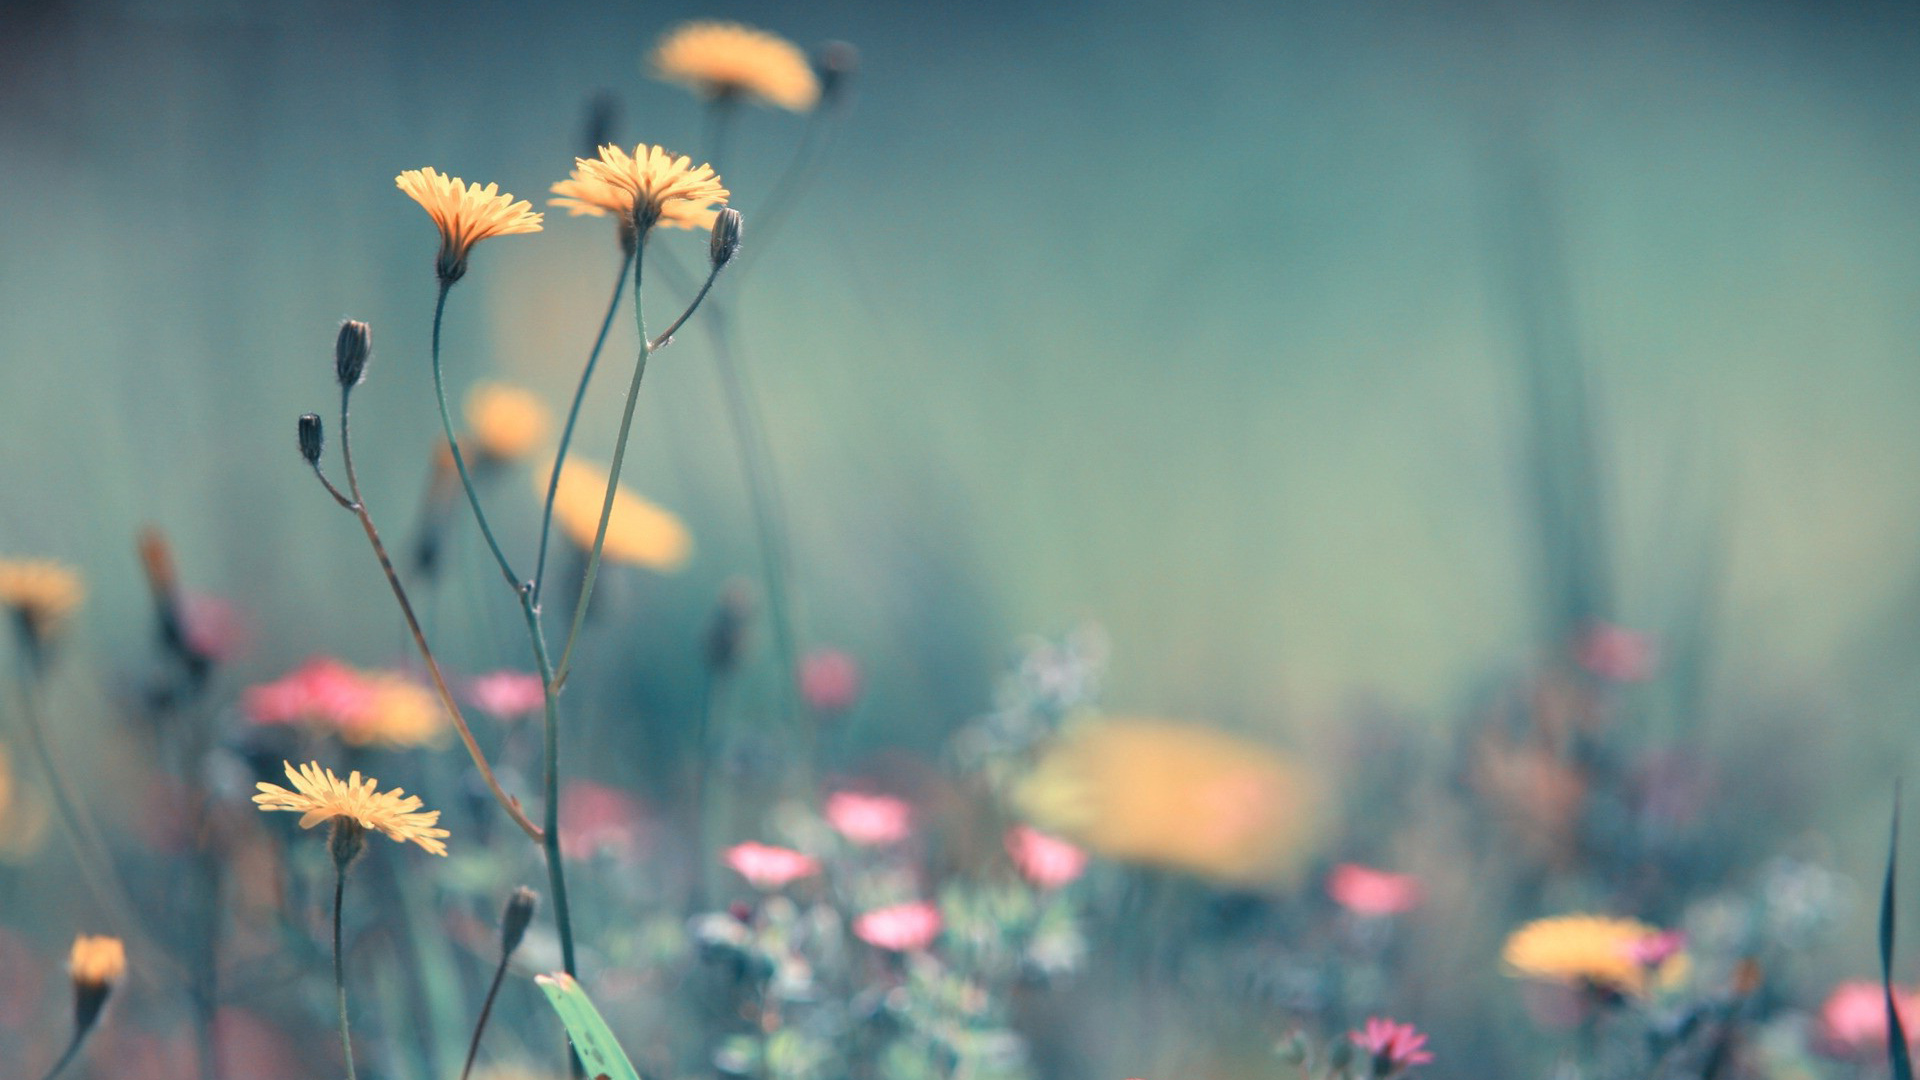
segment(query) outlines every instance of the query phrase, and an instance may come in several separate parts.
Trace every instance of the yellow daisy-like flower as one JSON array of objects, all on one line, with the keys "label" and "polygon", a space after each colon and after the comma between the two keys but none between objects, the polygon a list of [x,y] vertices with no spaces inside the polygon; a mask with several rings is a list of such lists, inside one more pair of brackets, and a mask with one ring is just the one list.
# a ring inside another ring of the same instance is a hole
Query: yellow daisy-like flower
[{"label": "yellow daisy-like flower", "polygon": [[[690,557],[693,545],[691,535],[677,516],[620,486],[617,491],[603,546],[603,557],[668,573],[681,569]],[[592,548],[604,502],[608,476],[604,469],[570,460],[562,468],[554,500],[554,520],[572,541],[584,549]],[[546,474],[535,476],[536,492],[545,495]]]},{"label": "yellow daisy-like flower", "polygon": [[465,184],[460,178],[448,176],[429,168],[402,171],[396,178],[396,186],[424,207],[440,231],[442,242],[435,269],[443,283],[451,284],[464,275],[471,246],[488,237],[541,231],[544,214],[532,211],[530,201],[515,201],[511,195],[499,192],[497,184]]},{"label": "yellow daisy-like flower", "polygon": [[69,974],[74,983],[90,987],[103,987],[116,982],[123,977],[126,965],[125,949],[121,939],[110,936],[78,935],[72,945],[68,963]]},{"label": "yellow daisy-like flower", "polygon": [[85,596],[85,587],[79,575],[66,565],[47,559],[0,559],[0,608],[8,609],[23,622],[34,636],[42,638],[49,636],[79,607]]},{"label": "yellow daisy-like flower", "polygon": [[371,676],[367,684],[368,697],[364,705],[351,720],[342,720],[337,728],[342,740],[350,745],[380,744],[400,748],[429,745],[438,742],[447,732],[446,714],[438,697],[410,678],[390,673]]},{"label": "yellow daisy-like flower", "polygon": [[675,155],[658,145],[640,144],[631,154],[615,144],[600,146],[597,158],[578,158],[569,178],[552,185],[550,205],[566,208],[572,216],[613,214],[633,224],[641,233],[656,223],[685,228],[712,227],[718,204],[724,204],[730,194],[710,164],[695,167],[689,157]]},{"label": "yellow daisy-like flower", "polygon": [[303,814],[298,824],[304,829],[335,818],[350,818],[364,828],[382,832],[397,842],[414,842],[430,853],[443,856],[448,853],[442,839],[451,834],[436,826],[441,812],[423,810],[419,796],[406,796],[401,788],[388,792],[376,792],[377,781],[354,770],[344,782],[314,761],[297,768],[285,761],[285,771],[296,791],[261,781],[253,799],[262,811],[289,811]]},{"label": "yellow daisy-like flower", "polygon": [[815,71],[802,50],[779,35],[737,23],[713,21],[694,21],[681,24],[661,38],[649,60],[656,78],[685,85],[704,98],[746,97],[798,112],[810,111],[820,98],[820,86]]},{"label": "yellow daisy-like flower", "polygon": [[1665,984],[1683,976],[1688,962],[1683,952],[1661,957],[1652,965],[1646,948],[1663,935],[1656,927],[1631,919],[1591,915],[1570,915],[1539,919],[1525,924],[1508,936],[1501,955],[1507,975],[1572,984],[1591,984],[1636,997],[1648,992],[1650,975],[1656,984]]},{"label": "yellow daisy-like flower", "polygon": [[546,438],[551,425],[551,414],[545,403],[532,391],[498,382],[486,382],[476,385],[470,392],[464,404],[465,418],[475,446],[481,455],[498,460],[514,460],[531,453]]}]

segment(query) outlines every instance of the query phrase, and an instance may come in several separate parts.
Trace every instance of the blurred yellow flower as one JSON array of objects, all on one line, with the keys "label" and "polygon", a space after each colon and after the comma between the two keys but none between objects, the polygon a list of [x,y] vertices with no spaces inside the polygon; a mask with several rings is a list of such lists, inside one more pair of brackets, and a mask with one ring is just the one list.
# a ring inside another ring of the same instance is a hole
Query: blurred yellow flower
[{"label": "blurred yellow flower", "polygon": [[1073,838],[1096,852],[1113,858],[1176,867],[1214,879],[1251,885],[1283,881],[1298,873],[1310,846],[1322,798],[1321,784],[1289,760],[1264,747],[1214,730],[1154,719],[1100,719],[1071,730],[1015,789],[1015,804],[1038,825]]},{"label": "blurred yellow flower", "polygon": [[710,164],[693,167],[690,157],[673,155],[662,147],[640,143],[632,154],[615,145],[600,146],[597,158],[578,158],[569,178],[552,185],[550,205],[566,208],[572,216],[613,214],[643,230],[655,224],[687,228],[712,228],[717,212],[713,205],[726,203],[729,193]]},{"label": "blurred yellow flower", "polygon": [[265,782],[257,782],[258,793],[252,798],[262,811],[286,811],[302,813],[299,825],[304,829],[338,817],[350,818],[366,829],[378,830],[397,842],[413,842],[432,854],[447,855],[443,839],[450,833],[436,826],[441,812],[423,810],[419,796],[406,796],[401,788],[388,792],[376,792],[377,781],[354,770],[344,782],[314,761],[297,768],[284,761],[285,772],[296,791]]},{"label": "blurred yellow flower", "polygon": [[409,747],[427,745],[438,741],[446,732],[448,726],[441,702],[432,692],[407,677],[391,674],[374,674],[366,682],[367,701],[350,721],[342,721],[337,728],[342,740],[350,745],[380,744],[392,747]]},{"label": "blurred yellow flower", "polygon": [[38,851],[49,821],[49,810],[41,801],[31,797],[27,790],[16,784],[11,759],[4,746],[0,744],[0,861],[12,861],[30,856]]},{"label": "blurred yellow flower", "polygon": [[[681,569],[690,557],[693,545],[691,535],[676,515],[628,491],[624,486],[617,491],[603,547],[603,557],[668,573]],[[554,502],[554,521],[580,548],[591,549],[603,507],[608,478],[607,473],[598,467],[570,460],[562,468]],[[544,497],[546,474],[535,476],[535,491]]]},{"label": "blurred yellow flower", "polygon": [[124,945],[121,939],[110,936],[78,935],[71,948],[68,965],[70,977],[74,983],[91,987],[102,987],[118,981],[124,975],[126,964]]},{"label": "blurred yellow flower", "polygon": [[424,207],[440,231],[442,242],[435,268],[442,282],[450,284],[464,275],[470,247],[491,236],[536,232],[542,229],[543,214],[531,211],[531,203],[499,192],[497,184],[464,184],[460,178],[447,176],[429,168],[402,171],[396,178],[396,186]]},{"label": "blurred yellow flower", "polygon": [[1501,955],[1508,975],[1571,984],[1591,984],[1625,994],[1642,995],[1652,986],[1666,986],[1683,979],[1690,965],[1686,954],[1661,945],[1675,936],[1637,920],[1593,915],[1568,915],[1533,920],[1510,933]]},{"label": "blurred yellow flower", "polygon": [[779,35],[737,23],[714,21],[694,21],[682,24],[661,37],[649,60],[656,78],[684,85],[708,100],[744,96],[797,112],[813,109],[821,93],[817,75],[802,50]]},{"label": "blurred yellow flower", "polygon": [[85,596],[85,587],[79,575],[66,565],[47,559],[0,559],[0,607],[9,610],[35,637],[48,638],[78,608]]},{"label": "blurred yellow flower", "polygon": [[465,402],[464,413],[473,443],[481,455],[498,460],[514,460],[531,453],[546,437],[551,426],[551,414],[544,402],[531,391],[499,382],[483,382],[472,388]]}]

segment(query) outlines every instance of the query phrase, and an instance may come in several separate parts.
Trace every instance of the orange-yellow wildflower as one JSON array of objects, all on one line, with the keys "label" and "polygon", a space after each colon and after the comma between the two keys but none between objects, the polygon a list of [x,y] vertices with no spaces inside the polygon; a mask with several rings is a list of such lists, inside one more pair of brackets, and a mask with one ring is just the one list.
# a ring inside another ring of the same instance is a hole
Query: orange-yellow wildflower
[{"label": "orange-yellow wildflower", "polygon": [[770,32],[732,22],[691,21],[674,28],[660,39],[649,59],[657,78],[684,85],[706,99],[746,97],[800,113],[812,109],[820,97],[820,83],[805,54],[796,45]]},{"label": "orange-yellow wildflower", "polygon": [[465,184],[459,177],[450,177],[429,168],[402,171],[396,178],[396,186],[424,207],[440,231],[442,243],[435,268],[442,282],[450,285],[464,275],[470,248],[481,240],[493,236],[536,232],[542,229],[543,214],[532,211],[530,202],[499,192],[497,184]]},{"label": "orange-yellow wildflower", "polygon": [[103,987],[118,981],[124,975],[126,964],[124,944],[121,939],[110,936],[78,935],[73,943],[68,962],[69,976],[75,984],[90,987]]},{"label": "orange-yellow wildflower", "polygon": [[1648,948],[1668,936],[1653,926],[1632,919],[1580,914],[1537,919],[1510,933],[1501,953],[1507,975],[1571,984],[1589,984],[1636,996],[1645,994],[1651,987],[1668,985],[1684,977],[1689,962],[1686,953],[1667,951],[1661,956]]},{"label": "orange-yellow wildflower", "polygon": [[303,814],[298,824],[304,829],[335,818],[350,818],[365,829],[381,831],[396,842],[413,842],[436,856],[448,854],[442,839],[450,834],[437,826],[440,811],[424,811],[419,796],[406,796],[401,788],[388,792],[376,792],[377,781],[370,777],[363,780],[357,769],[344,781],[314,761],[296,769],[290,762],[282,763],[295,791],[262,781],[256,785],[259,793],[252,797],[262,811],[289,811]]},{"label": "orange-yellow wildflower", "polygon": [[[677,516],[622,487],[617,490],[603,546],[603,557],[668,573],[681,569],[690,557],[693,545],[691,535]],[[554,500],[554,522],[582,549],[592,548],[605,500],[608,474],[596,466],[569,460],[562,468]],[[535,476],[536,491],[544,497],[547,473]]]},{"label": "orange-yellow wildflower", "polygon": [[694,166],[688,156],[676,156],[658,145],[640,144],[631,155],[618,145],[603,145],[595,158],[578,158],[569,178],[552,185],[550,205],[566,208],[572,216],[613,214],[642,232],[655,224],[687,228],[712,228],[716,213],[715,204],[724,204],[730,194],[711,165]]},{"label": "orange-yellow wildflower", "polygon": [[11,611],[34,636],[43,638],[52,634],[79,606],[85,597],[85,587],[79,575],[66,565],[47,559],[0,559],[0,608]]},{"label": "orange-yellow wildflower", "polygon": [[546,437],[551,426],[551,414],[544,402],[531,391],[497,382],[483,382],[472,388],[465,402],[464,412],[473,443],[482,456],[499,460],[514,460],[531,453]]}]

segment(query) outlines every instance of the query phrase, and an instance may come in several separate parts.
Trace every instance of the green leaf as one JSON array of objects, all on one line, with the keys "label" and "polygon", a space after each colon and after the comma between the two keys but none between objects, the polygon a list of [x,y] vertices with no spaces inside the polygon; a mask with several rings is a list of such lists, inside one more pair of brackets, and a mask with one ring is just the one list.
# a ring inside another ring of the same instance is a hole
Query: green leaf
[{"label": "green leaf", "polygon": [[639,1080],[639,1075],[586,993],[570,975],[560,974],[537,976],[535,980],[545,994],[564,1024],[577,1054],[588,1075],[596,1080]]}]

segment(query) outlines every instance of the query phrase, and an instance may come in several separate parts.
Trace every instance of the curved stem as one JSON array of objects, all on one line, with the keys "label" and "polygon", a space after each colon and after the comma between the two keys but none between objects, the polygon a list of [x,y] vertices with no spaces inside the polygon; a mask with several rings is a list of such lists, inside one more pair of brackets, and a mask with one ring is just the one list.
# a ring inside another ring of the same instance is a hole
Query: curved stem
[{"label": "curved stem", "polygon": [[342,907],[345,877],[347,868],[344,864],[336,864],[336,886],[334,892],[332,931],[334,962],[334,975],[338,1008],[340,1032],[346,1064],[348,1080],[356,1080],[353,1054],[350,1033],[342,948]]},{"label": "curved stem", "polygon": [[710,291],[720,272],[722,266],[713,266],[701,287],[686,309],[659,335],[649,343],[649,349],[656,351],[671,343],[674,334],[683,326],[699,307]]},{"label": "curved stem", "polygon": [[349,415],[350,389],[343,389],[341,408],[341,440],[342,458],[351,496],[351,506],[376,555],[442,703],[452,720],[459,736],[492,795],[512,820],[537,843],[543,831],[529,819],[516,800],[504,791],[457,705],[434,654],[429,646],[409,598],[395,570],[359,488],[351,451]]},{"label": "curved stem", "polygon": [[77,1028],[64,1051],[44,1077],[44,1080],[53,1080],[75,1059],[93,1025],[83,1028]]},{"label": "curved stem", "polygon": [[527,587],[514,572],[492,531],[471,478],[452,423],[444,388],[441,359],[441,331],[445,307],[453,281],[442,280],[436,301],[431,338],[431,364],[437,403],[446,439],[462,484],[480,529],[509,586],[517,591]]},{"label": "curved stem", "polygon": [[587,389],[616,315],[620,299],[624,292],[627,276],[636,262],[638,245],[634,252],[625,256],[597,337],[587,360],[573,398],[556,453],[546,493],[540,528],[540,536],[532,594],[533,602],[537,605],[542,595],[545,568],[558,483],[571,442]]},{"label": "curved stem", "polygon": [[467,1057],[459,1080],[467,1080],[475,1062],[482,1037],[509,964],[510,954],[503,952],[492,979],[474,1030]]}]

